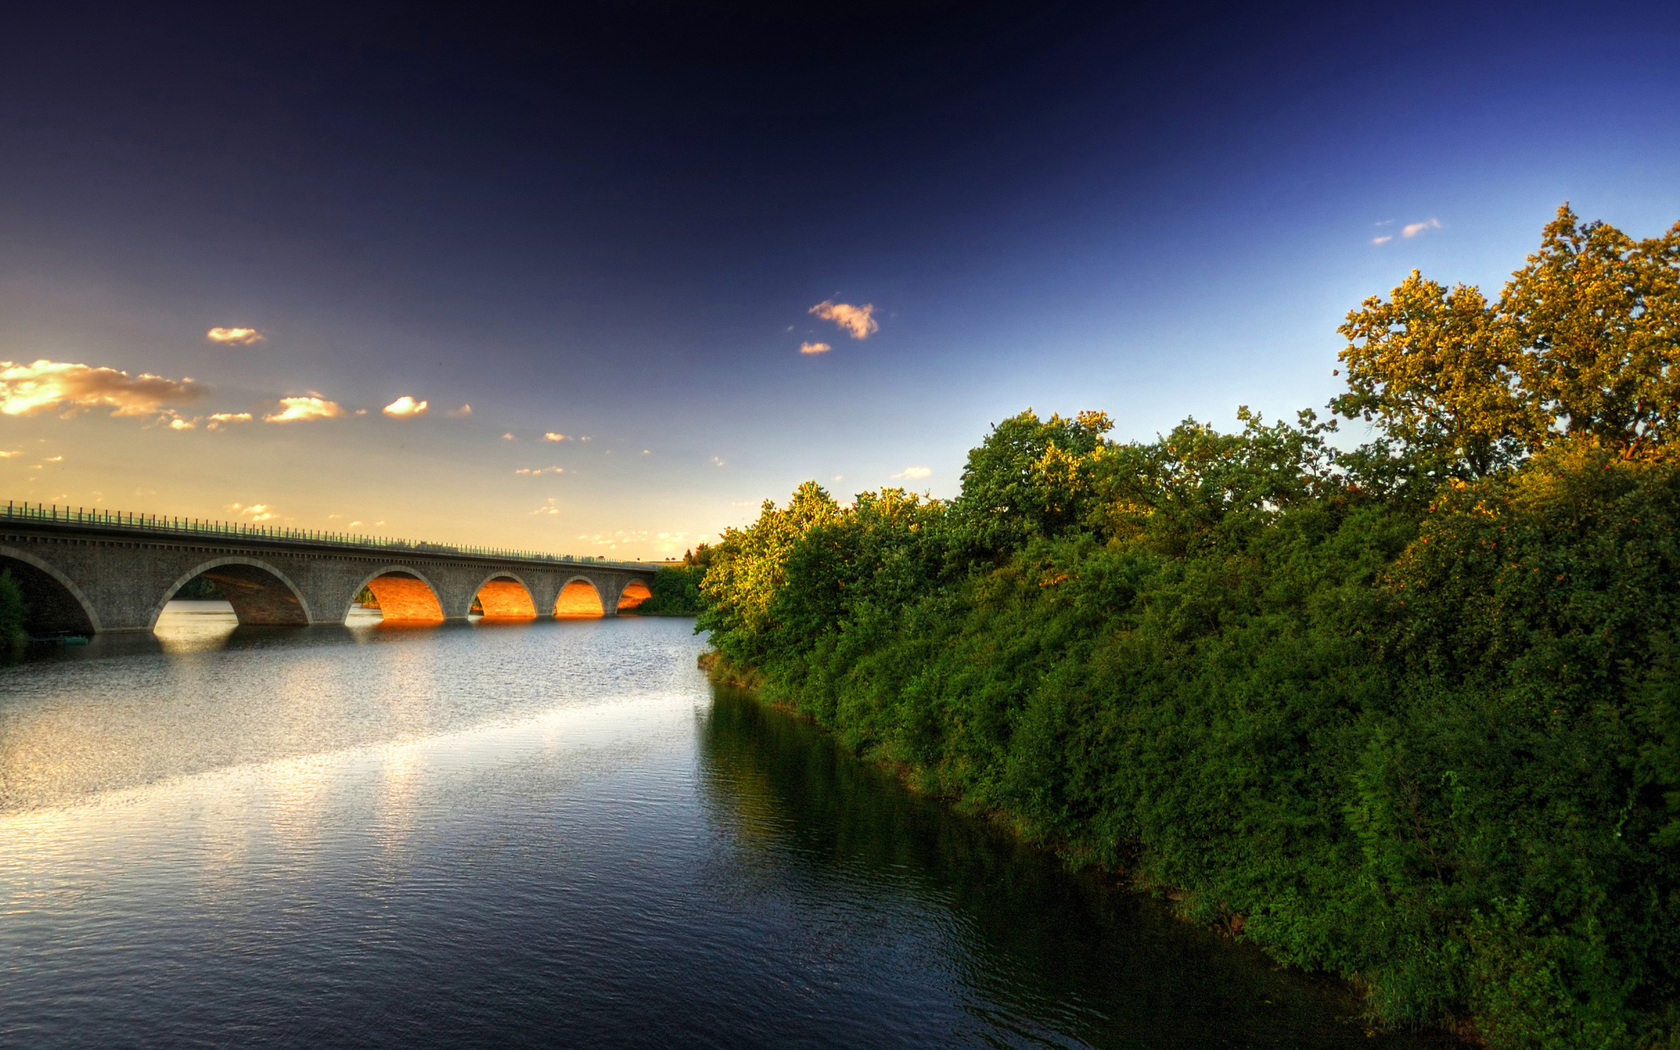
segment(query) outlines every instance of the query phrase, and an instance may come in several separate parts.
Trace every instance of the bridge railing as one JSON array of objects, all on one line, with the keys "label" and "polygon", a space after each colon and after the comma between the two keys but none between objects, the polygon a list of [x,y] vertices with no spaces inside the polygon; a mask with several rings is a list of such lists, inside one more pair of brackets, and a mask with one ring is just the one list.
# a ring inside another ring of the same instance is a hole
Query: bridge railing
[{"label": "bridge railing", "polygon": [[[485,557],[515,560],[584,564],[611,565],[604,557],[582,556],[506,548],[456,545],[252,523],[114,511],[101,508],[73,507],[8,501],[0,521],[86,525],[187,536],[304,542],[348,549]],[[644,568],[652,568],[660,563],[621,563]]]}]

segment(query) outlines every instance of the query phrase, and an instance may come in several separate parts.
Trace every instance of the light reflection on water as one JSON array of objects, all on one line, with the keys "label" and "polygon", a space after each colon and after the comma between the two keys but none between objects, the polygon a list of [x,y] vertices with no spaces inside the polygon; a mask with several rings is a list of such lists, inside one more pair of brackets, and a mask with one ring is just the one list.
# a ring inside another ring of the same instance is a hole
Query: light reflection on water
[{"label": "light reflection on water", "polygon": [[235,629],[230,613],[172,609],[156,638],[111,638],[0,674],[0,1040],[6,1046],[356,1045],[807,1046],[829,1045],[1366,1046],[1386,1043],[1337,1020],[1351,1005],[1050,863],[844,759],[812,728],[707,686],[693,663],[701,645],[685,620],[569,621],[500,626]]}]

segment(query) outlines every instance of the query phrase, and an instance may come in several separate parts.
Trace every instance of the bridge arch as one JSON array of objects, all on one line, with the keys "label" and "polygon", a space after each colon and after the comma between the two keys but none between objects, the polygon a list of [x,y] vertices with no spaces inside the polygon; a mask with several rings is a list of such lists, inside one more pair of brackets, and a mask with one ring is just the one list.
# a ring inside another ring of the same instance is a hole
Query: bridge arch
[{"label": "bridge arch", "polygon": [[633,612],[645,601],[653,596],[647,583],[639,579],[633,578],[624,585],[617,603],[617,611],[622,612]]},{"label": "bridge arch", "polygon": [[57,567],[30,553],[0,544],[0,570],[9,570],[23,593],[27,631],[45,634],[92,634],[101,630],[99,619],[90,600],[77,584]]},{"label": "bridge arch", "polygon": [[552,615],[557,618],[597,618],[605,615],[605,606],[600,592],[593,580],[581,575],[575,575],[566,581],[558,594]]},{"label": "bridge arch", "polygon": [[309,624],[311,617],[301,591],[280,569],[259,559],[230,555],[204,562],[176,579],[167,589],[150,613],[147,629],[155,629],[159,618],[166,605],[185,584],[201,575],[211,579],[231,605],[241,625],[280,626],[300,626]]},{"label": "bridge arch", "polygon": [[345,605],[343,615],[347,617],[351,605],[364,588],[370,590],[378,602],[383,621],[415,623],[442,622],[446,619],[437,587],[416,569],[405,565],[389,565],[369,575],[352,592]]},{"label": "bridge arch", "polygon": [[474,599],[481,605],[485,619],[534,619],[538,614],[532,591],[528,584],[516,574],[504,571],[493,573],[482,581],[474,591]]}]

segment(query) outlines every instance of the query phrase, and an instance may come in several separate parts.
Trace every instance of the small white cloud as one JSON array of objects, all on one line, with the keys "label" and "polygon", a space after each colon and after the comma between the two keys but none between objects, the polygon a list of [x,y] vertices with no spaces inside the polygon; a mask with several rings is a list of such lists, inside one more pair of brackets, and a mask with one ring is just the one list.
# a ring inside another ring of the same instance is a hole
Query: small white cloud
[{"label": "small white cloud", "polygon": [[1393,239],[1393,235],[1385,235],[1372,238],[1371,243],[1374,245],[1381,245],[1387,243]]},{"label": "small white cloud", "polygon": [[711,459],[712,464],[716,466],[721,467],[727,464],[725,460],[719,457],[714,456]]},{"label": "small white cloud", "polygon": [[465,403],[458,408],[447,412],[446,415],[456,418],[463,418],[472,416],[472,408],[470,404]]},{"label": "small white cloud", "polygon": [[516,437],[513,433],[509,432],[502,435],[501,439],[505,441],[514,441],[518,439]]},{"label": "small white cloud", "polygon": [[242,516],[248,517],[254,522],[261,522],[274,519],[280,516],[273,512],[269,505],[259,503],[247,506],[237,503],[232,503],[225,508],[230,512]]},{"label": "small white cloud", "polygon": [[207,331],[206,335],[209,340],[220,345],[233,346],[247,346],[263,340],[264,336],[256,329],[248,327],[213,327]]},{"label": "small white cloud", "polygon": [[926,478],[930,476],[932,472],[930,468],[917,466],[918,467],[908,467],[904,471],[891,475],[892,478],[897,479],[913,480]]},{"label": "small white cloud", "polygon": [[592,440],[590,436],[585,435],[579,437],[578,440],[583,443],[587,443]]},{"label": "small white cloud", "polygon": [[802,342],[799,352],[803,355],[817,355],[829,352],[832,348],[831,345],[823,342]]},{"label": "small white cloud", "polygon": [[555,516],[560,514],[561,510],[556,498],[550,497],[540,506],[531,512],[532,515],[536,515]]},{"label": "small white cloud", "polygon": [[821,319],[834,322],[838,327],[847,332],[855,339],[862,340],[879,330],[879,324],[872,317],[874,308],[872,304],[857,306],[825,300],[809,309],[809,313]]},{"label": "small white cloud", "polygon": [[569,439],[567,435],[554,432],[546,432],[543,436],[545,441],[554,442],[562,442]]},{"label": "small white cloud", "polygon": [[645,448],[640,451],[639,455],[647,456],[651,455],[651,450]]},{"label": "small white cloud", "polygon": [[550,466],[543,468],[520,468],[515,470],[515,475],[536,476],[541,476],[547,474],[557,475],[564,473],[564,469],[559,466]]},{"label": "small white cloud", "polygon": [[430,402],[424,400],[416,401],[412,396],[404,395],[386,406],[381,410],[385,415],[399,418],[417,416],[426,413]]},{"label": "small white cloud", "polygon": [[840,474],[837,474],[832,477],[833,482],[840,482],[844,480],[844,476]]},{"label": "small white cloud", "polygon": [[111,407],[113,416],[144,416],[167,412],[166,405],[191,403],[205,393],[190,377],[179,380],[143,373],[134,377],[120,370],[77,363],[42,360],[27,364],[0,361],[0,413],[16,416],[63,408],[66,417],[93,407]]},{"label": "small white cloud", "polygon": [[1431,218],[1425,221],[1406,225],[1400,230],[1403,237],[1410,238],[1429,230],[1442,228],[1441,222],[1436,218]]},{"label": "small white cloud", "polygon": [[213,422],[221,423],[242,422],[247,422],[251,421],[253,417],[251,413],[247,412],[239,413],[213,413],[208,418]]},{"label": "small white cloud", "polygon": [[309,396],[280,398],[281,411],[263,416],[263,421],[274,423],[287,423],[340,417],[344,415],[344,409],[340,404],[323,398],[316,392],[311,392]]}]

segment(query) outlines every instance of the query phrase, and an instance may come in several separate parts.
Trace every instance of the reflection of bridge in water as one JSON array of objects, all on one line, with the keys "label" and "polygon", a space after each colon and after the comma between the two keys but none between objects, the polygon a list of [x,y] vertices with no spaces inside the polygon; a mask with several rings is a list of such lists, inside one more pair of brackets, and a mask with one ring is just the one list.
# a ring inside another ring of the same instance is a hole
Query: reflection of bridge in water
[{"label": "reflection of bridge in water", "polygon": [[208,579],[232,606],[242,625],[342,624],[364,587],[373,592],[385,620],[415,623],[465,619],[476,603],[488,619],[530,619],[539,616],[611,616],[639,605],[658,566],[606,562],[525,551],[461,547],[310,531],[51,507],[10,506],[0,510],[0,569],[8,570],[23,590],[29,633],[36,635],[152,630],[167,602],[192,580]]}]

